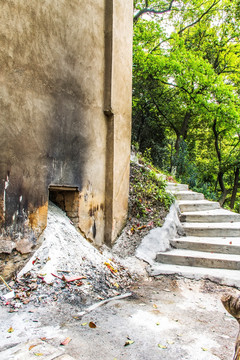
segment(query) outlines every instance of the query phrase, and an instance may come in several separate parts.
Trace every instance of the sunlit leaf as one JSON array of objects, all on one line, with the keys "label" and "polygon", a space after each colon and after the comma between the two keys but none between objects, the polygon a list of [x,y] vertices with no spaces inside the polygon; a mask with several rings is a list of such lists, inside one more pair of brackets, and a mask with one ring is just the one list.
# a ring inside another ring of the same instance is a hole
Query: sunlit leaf
[{"label": "sunlit leaf", "polygon": [[127,346],[132,344],[135,342],[132,340],[127,340],[124,345],[125,346]]},{"label": "sunlit leaf", "polygon": [[29,348],[29,351],[38,345],[36,343],[35,345],[31,345]]}]

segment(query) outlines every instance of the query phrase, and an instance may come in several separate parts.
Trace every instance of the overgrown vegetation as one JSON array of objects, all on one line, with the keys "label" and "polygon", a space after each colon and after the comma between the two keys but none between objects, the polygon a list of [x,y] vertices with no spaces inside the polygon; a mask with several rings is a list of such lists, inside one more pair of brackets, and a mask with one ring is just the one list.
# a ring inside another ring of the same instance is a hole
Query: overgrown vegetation
[{"label": "overgrown vegetation", "polygon": [[136,218],[141,222],[141,226],[149,226],[151,227],[162,226],[165,214],[168,210],[173,201],[173,197],[166,192],[166,182],[157,176],[156,172],[146,167],[137,165],[139,164],[131,163],[130,186],[130,199],[131,199],[129,208],[130,216]]},{"label": "overgrown vegetation", "polygon": [[193,190],[202,192],[208,198],[220,201],[222,205],[239,211],[240,205],[239,197],[240,143],[240,8],[240,0],[181,0],[134,0],[134,7],[133,86],[133,125],[132,138],[142,152],[150,148],[154,164],[176,176],[180,182],[187,182]]}]

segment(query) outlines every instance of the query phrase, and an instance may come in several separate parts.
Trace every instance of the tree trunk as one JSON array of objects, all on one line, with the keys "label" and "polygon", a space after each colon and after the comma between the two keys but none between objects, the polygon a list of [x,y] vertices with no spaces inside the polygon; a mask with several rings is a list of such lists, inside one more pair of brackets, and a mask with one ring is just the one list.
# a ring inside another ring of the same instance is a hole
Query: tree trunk
[{"label": "tree trunk", "polygon": [[175,144],[176,156],[180,155],[179,154],[180,144],[181,138],[181,134],[179,133],[175,134],[177,135],[177,138]]},{"label": "tree trunk", "polygon": [[224,203],[229,192],[230,191],[226,189],[224,184],[223,177],[224,174],[222,170],[222,159],[219,141],[219,134],[217,130],[217,121],[215,118],[212,127],[215,139],[215,148],[217,155],[217,156],[219,163],[219,167],[218,180],[221,190],[222,193],[220,198],[219,201],[220,205],[222,206]]},{"label": "tree trunk", "polygon": [[230,190],[227,190],[225,187],[223,180],[223,172],[220,171],[218,174],[218,181],[222,192],[221,196],[219,200],[220,206],[223,206],[227,196],[229,194]]},{"label": "tree trunk", "polygon": [[234,205],[236,198],[238,188],[239,178],[239,167],[237,167],[235,171],[234,184],[231,198],[230,207],[232,210],[234,207]]},{"label": "tree trunk", "polygon": [[[233,295],[227,294],[229,295],[224,295],[221,299],[223,305],[228,312],[238,321],[239,326],[240,328],[240,296]],[[235,347],[235,352],[233,360],[240,360],[240,329],[239,327],[239,332],[236,340]]]},{"label": "tree trunk", "polygon": [[183,140],[186,140],[187,136],[189,121],[191,118],[191,112],[186,112],[183,123],[182,122],[181,133],[183,137]]}]

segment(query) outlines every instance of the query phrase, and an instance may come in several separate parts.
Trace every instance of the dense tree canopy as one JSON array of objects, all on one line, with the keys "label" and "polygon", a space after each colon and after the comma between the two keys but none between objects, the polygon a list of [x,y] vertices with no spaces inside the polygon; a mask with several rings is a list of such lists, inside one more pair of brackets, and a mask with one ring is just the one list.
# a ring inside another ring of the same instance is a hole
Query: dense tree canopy
[{"label": "dense tree canopy", "polygon": [[181,181],[188,181],[192,187],[198,189],[232,207],[237,207],[236,197],[239,185],[240,149],[240,1],[216,0],[165,1],[147,0],[135,0],[134,4],[133,111],[133,141],[137,143],[141,151],[150,148],[154,162],[162,168],[171,172],[175,171]]}]

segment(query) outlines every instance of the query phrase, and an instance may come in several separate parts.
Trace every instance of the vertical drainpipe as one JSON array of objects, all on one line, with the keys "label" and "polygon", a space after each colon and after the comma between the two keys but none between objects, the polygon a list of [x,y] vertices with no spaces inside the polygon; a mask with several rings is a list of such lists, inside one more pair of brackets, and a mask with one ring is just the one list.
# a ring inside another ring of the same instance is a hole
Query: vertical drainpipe
[{"label": "vertical drainpipe", "polygon": [[112,106],[112,98],[113,64],[113,0],[105,0],[105,56],[104,99],[104,113],[106,117],[107,128],[106,151],[106,165],[105,188],[105,225],[104,240],[107,246],[111,246],[113,240],[112,237],[114,222],[114,151],[114,112]]}]

